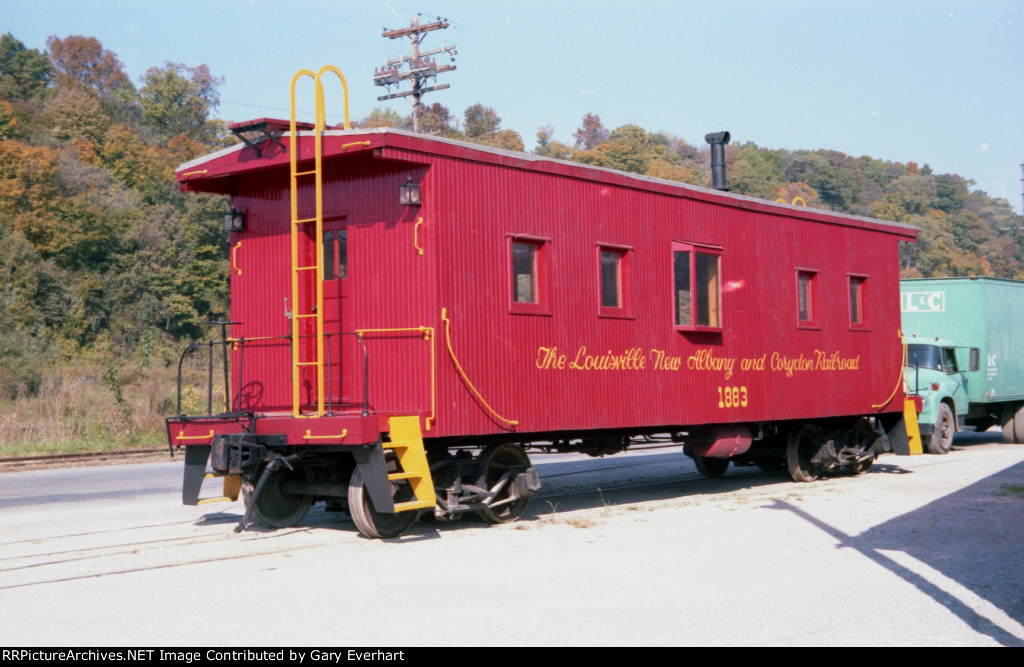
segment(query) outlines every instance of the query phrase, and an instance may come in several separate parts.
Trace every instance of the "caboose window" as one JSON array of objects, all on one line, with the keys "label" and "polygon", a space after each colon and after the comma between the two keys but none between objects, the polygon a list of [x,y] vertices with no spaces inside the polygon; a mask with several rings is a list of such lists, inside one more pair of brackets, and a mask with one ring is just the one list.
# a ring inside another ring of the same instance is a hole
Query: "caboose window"
[{"label": "caboose window", "polygon": [[607,308],[622,308],[622,253],[601,249],[600,253],[601,299],[601,306]]},{"label": "caboose window", "polygon": [[600,302],[599,315],[603,317],[630,317],[629,308],[630,304],[628,284],[629,268],[629,263],[628,259],[630,248],[598,244],[597,248],[598,270],[600,293]]},{"label": "caboose window", "polygon": [[548,314],[547,306],[546,269],[546,239],[523,238],[518,236],[510,239],[511,291],[511,312],[522,313]]},{"label": "caboose window", "polygon": [[850,312],[850,318],[851,328],[865,328],[864,295],[867,277],[850,275],[849,280]]},{"label": "caboose window", "polygon": [[673,242],[674,295],[675,323],[678,330],[717,330],[722,328],[721,312],[720,250],[700,247]]},{"label": "caboose window", "polygon": [[343,279],[347,277],[347,229],[327,230],[323,232],[323,280]]},{"label": "caboose window", "polygon": [[513,259],[513,300],[518,303],[538,303],[537,280],[537,245],[531,243],[513,242],[512,247]]},{"label": "caboose window", "polygon": [[817,327],[817,271],[797,269],[797,294],[798,316],[798,327]]}]

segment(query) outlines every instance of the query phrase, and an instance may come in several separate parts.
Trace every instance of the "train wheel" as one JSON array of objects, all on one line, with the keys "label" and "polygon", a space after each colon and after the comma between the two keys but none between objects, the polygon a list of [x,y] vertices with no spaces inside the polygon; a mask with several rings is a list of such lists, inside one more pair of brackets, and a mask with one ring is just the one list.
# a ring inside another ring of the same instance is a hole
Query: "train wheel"
[{"label": "train wheel", "polygon": [[953,438],[955,431],[955,421],[951,410],[948,405],[944,403],[940,403],[938,407],[935,429],[930,438],[927,446],[929,453],[941,455],[947,454],[951,449]]},{"label": "train wheel", "polygon": [[817,479],[822,472],[821,466],[813,462],[813,458],[821,446],[817,441],[819,434],[817,427],[809,423],[792,429],[787,442],[786,461],[791,479],[797,482],[811,482]]},{"label": "train wheel", "polygon": [[730,463],[729,459],[713,458],[694,454],[693,459],[699,473],[704,476],[710,478],[719,478],[723,476],[728,469]]},{"label": "train wheel", "polygon": [[[507,472],[516,468],[525,468],[530,466],[529,458],[522,448],[512,443],[502,443],[486,447],[480,455],[481,476],[478,481],[479,485],[491,490],[498,486]],[[503,485],[491,502],[493,506],[478,512],[479,516],[486,522],[495,524],[512,522],[520,517],[525,511],[530,501],[529,497],[512,498],[512,478],[506,478]]]},{"label": "train wheel", "polygon": [[[353,473],[349,482],[348,497],[349,511],[357,527],[365,536],[373,539],[382,538],[391,538],[399,536],[409,529],[417,519],[418,511],[412,510],[392,514],[378,513],[373,506],[365,486],[361,470],[357,467]],[[402,502],[414,499],[414,494],[407,481],[391,483],[393,502]],[[389,470],[396,465],[389,461]]]},{"label": "train wheel", "polygon": [[[305,516],[312,504],[313,498],[308,495],[292,495],[284,492],[282,486],[286,480],[296,478],[312,481],[312,470],[308,468],[293,470],[282,469],[271,471],[256,500],[251,516],[260,523],[271,528],[282,528],[294,526]],[[249,483],[245,483],[242,490],[244,503],[247,509],[252,502],[253,486]]]},{"label": "train wheel", "polygon": [[870,457],[852,464],[843,466],[843,470],[849,474],[855,476],[866,473],[872,466],[877,456],[874,446],[876,436],[868,420],[861,418],[855,424],[854,429],[860,441],[863,442],[867,439],[870,439],[871,445],[868,452]]}]

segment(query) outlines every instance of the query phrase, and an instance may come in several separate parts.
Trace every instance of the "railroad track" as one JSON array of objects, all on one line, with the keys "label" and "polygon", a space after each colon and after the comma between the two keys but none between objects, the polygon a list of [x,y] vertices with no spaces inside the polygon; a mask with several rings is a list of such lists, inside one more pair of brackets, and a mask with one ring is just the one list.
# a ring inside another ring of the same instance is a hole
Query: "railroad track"
[{"label": "railroad track", "polygon": [[4,472],[55,467],[65,467],[79,465],[100,465],[139,462],[145,461],[162,456],[167,457],[167,449],[162,447],[119,451],[27,456],[23,457],[12,457],[0,458],[0,473]]}]

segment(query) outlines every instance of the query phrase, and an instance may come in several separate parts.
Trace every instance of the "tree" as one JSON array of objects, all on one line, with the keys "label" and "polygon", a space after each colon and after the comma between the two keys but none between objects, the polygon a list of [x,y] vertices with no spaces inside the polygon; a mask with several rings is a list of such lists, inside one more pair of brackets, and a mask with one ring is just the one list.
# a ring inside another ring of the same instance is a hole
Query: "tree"
[{"label": "tree", "polygon": [[389,108],[383,109],[375,106],[359,123],[359,127],[365,128],[386,127],[397,127],[401,126],[403,120],[399,113]]},{"label": "tree", "polygon": [[759,148],[751,142],[746,142],[736,151],[729,162],[728,182],[734,192],[770,200],[777,198],[779,190],[785,190],[787,184],[782,167],[784,156],[782,151]]},{"label": "tree", "polygon": [[886,197],[894,199],[908,213],[912,215],[921,215],[927,213],[931,209],[937,208],[937,189],[934,177],[921,175],[916,171],[903,176],[892,181],[886,191]]},{"label": "tree", "polygon": [[484,137],[479,138],[479,143],[506,150],[523,152],[525,147],[521,137],[518,133],[512,130],[502,130]]},{"label": "tree", "polygon": [[700,181],[700,177],[687,167],[680,164],[674,164],[664,159],[656,158],[650,162],[645,173],[647,176],[697,185]]},{"label": "tree", "polygon": [[97,38],[74,35],[62,40],[55,36],[50,36],[47,40],[51,63],[59,78],[65,85],[69,82],[75,83],[109,96],[121,89],[132,88],[131,82],[123,70],[123,65],[114,53],[103,48]]},{"label": "tree", "polygon": [[218,86],[223,83],[223,78],[212,76],[206,64],[188,68],[184,64],[165,62],[164,66],[150,68],[142,77],[143,86],[140,92],[143,123],[167,139],[182,133],[204,141],[211,141],[216,137],[216,127],[209,120],[209,116],[219,104]]},{"label": "tree", "polygon": [[16,141],[0,142],[0,185],[0,224],[9,225],[24,232],[26,237],[33,241],[32,234],[34,219],[44,217],[53,212],[61,191],[58,179],[58,152],[48,147],[35,147]]},{"label": "tree", "polygon": [[493,135],[497,133],[500,127],[501,119],[493,108],[484,106],[478,103],[467,108],[464,113],[465,123],[465,133],[468,139],[472,141],[480,139],[489,135]]},{"label": "tree", "polygon": [[618,127],[608,135],[608,140],[591,149],[580,151],[577,155],[578,160],[585,163],[635,173],[646,174],[654,161],[660,160],[657,169],[660,174],[665,174],[667,167],[679,164],[681,161],[671,148],[671,141],[662,133],[649,133],[637,125],[628,124]]},{"label": "tree", "polygon": [[944,174],[935,177],[936,194],[935,199],[935,206],[941,210],[950,213],[962,209],[965,205],[969,196],[969,186],[975,183],[954,174]]},{"label": "tree", "polygon": [[608,140],[610,132],[604,128],[598,115],[587,113],[584,117],[581,125],[573,135],[576,140],[576,147],[585,150],[590,150],[594,148]]},{"label": "tree", "polygon": [[49,60],[46,55],[35,49],[27,49],[23,43],[14,38],[9,32],[0,37],[0,98],[8,100],[28,100],[43,91],[50,82],[52,72]]},{"label": "tree", "polygon": [[832,209],[850,213],[868,213],[869,203],[857,208],[861,202],[860,195],[867,180],[860,171],[859,161],[837,151],[796,151],[785,168],[786,180],[790,182],[802,181],[814,189],[818,194],[822,203]]},{"label": "tree", "polygon": [[537,146],[534,150],[534,153],[540,156],[566,160],[573,160],[578,151],[573,147],[553,140],[554,129],[551,125],[538,128],[536,135],[537,139]]},{"label": "tree", "polygon": [[105,114],[94,92],[76,86],[61,88],[47,106],[47,114],[57,137],[63,139],[85,139],[96,146],[100,144],[109,124],[109,116]]},{"label": "tree", "polygon": [[9,139],[14,138],[17,132],[18,121],[14,113],[13,107],[6,101],[0,99],[0,140]]},{"label": "tree", "polygon": [[119,124],[110,128],[106,133],[103,140],[103,146],[100,156],[104,164],[115,178],[138,191],[145,199],[147,203],[155,203],[165,197],[171,186],[176,161],[172,150],[159,148],[145,143],[125,125]]},{"label": "tree", "polygon": [[[435,102],[428,107],[425,107],[420,118],[422,133],[431,134],[438,134],[444,136],[452,135],[455,132],[454,125],[455,120],[448,109],[444,105]],[[410,118],[410,128],[411,126],[411,116]]]}]

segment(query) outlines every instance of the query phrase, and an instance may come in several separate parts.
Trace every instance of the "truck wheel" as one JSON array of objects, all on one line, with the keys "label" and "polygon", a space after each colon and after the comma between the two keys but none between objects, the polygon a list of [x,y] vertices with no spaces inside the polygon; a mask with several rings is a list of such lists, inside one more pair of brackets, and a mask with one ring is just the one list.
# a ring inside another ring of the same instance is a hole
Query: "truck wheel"
[{"label": "truck wheel", "polygon": [[1018,405],[1013,421],[1014,427],[1015,442],[1018,443],[1024,444],[1024,403]]},{"label": "truck wheel", "polygon": [[1015,435],[1015,406],[1011,404],[1004,407],[1001,414],[1001,420],[1002,440],[1004,444],[1013,444],[1017,442]]},{"label": "truck wheel", "polygon": [[936,424],[928,444],[928,449],[929,453],[942,455],[946,454],[950,451],[955,431],[955,423],[952,412],[948,405],[942,402],[938,405]]}]

